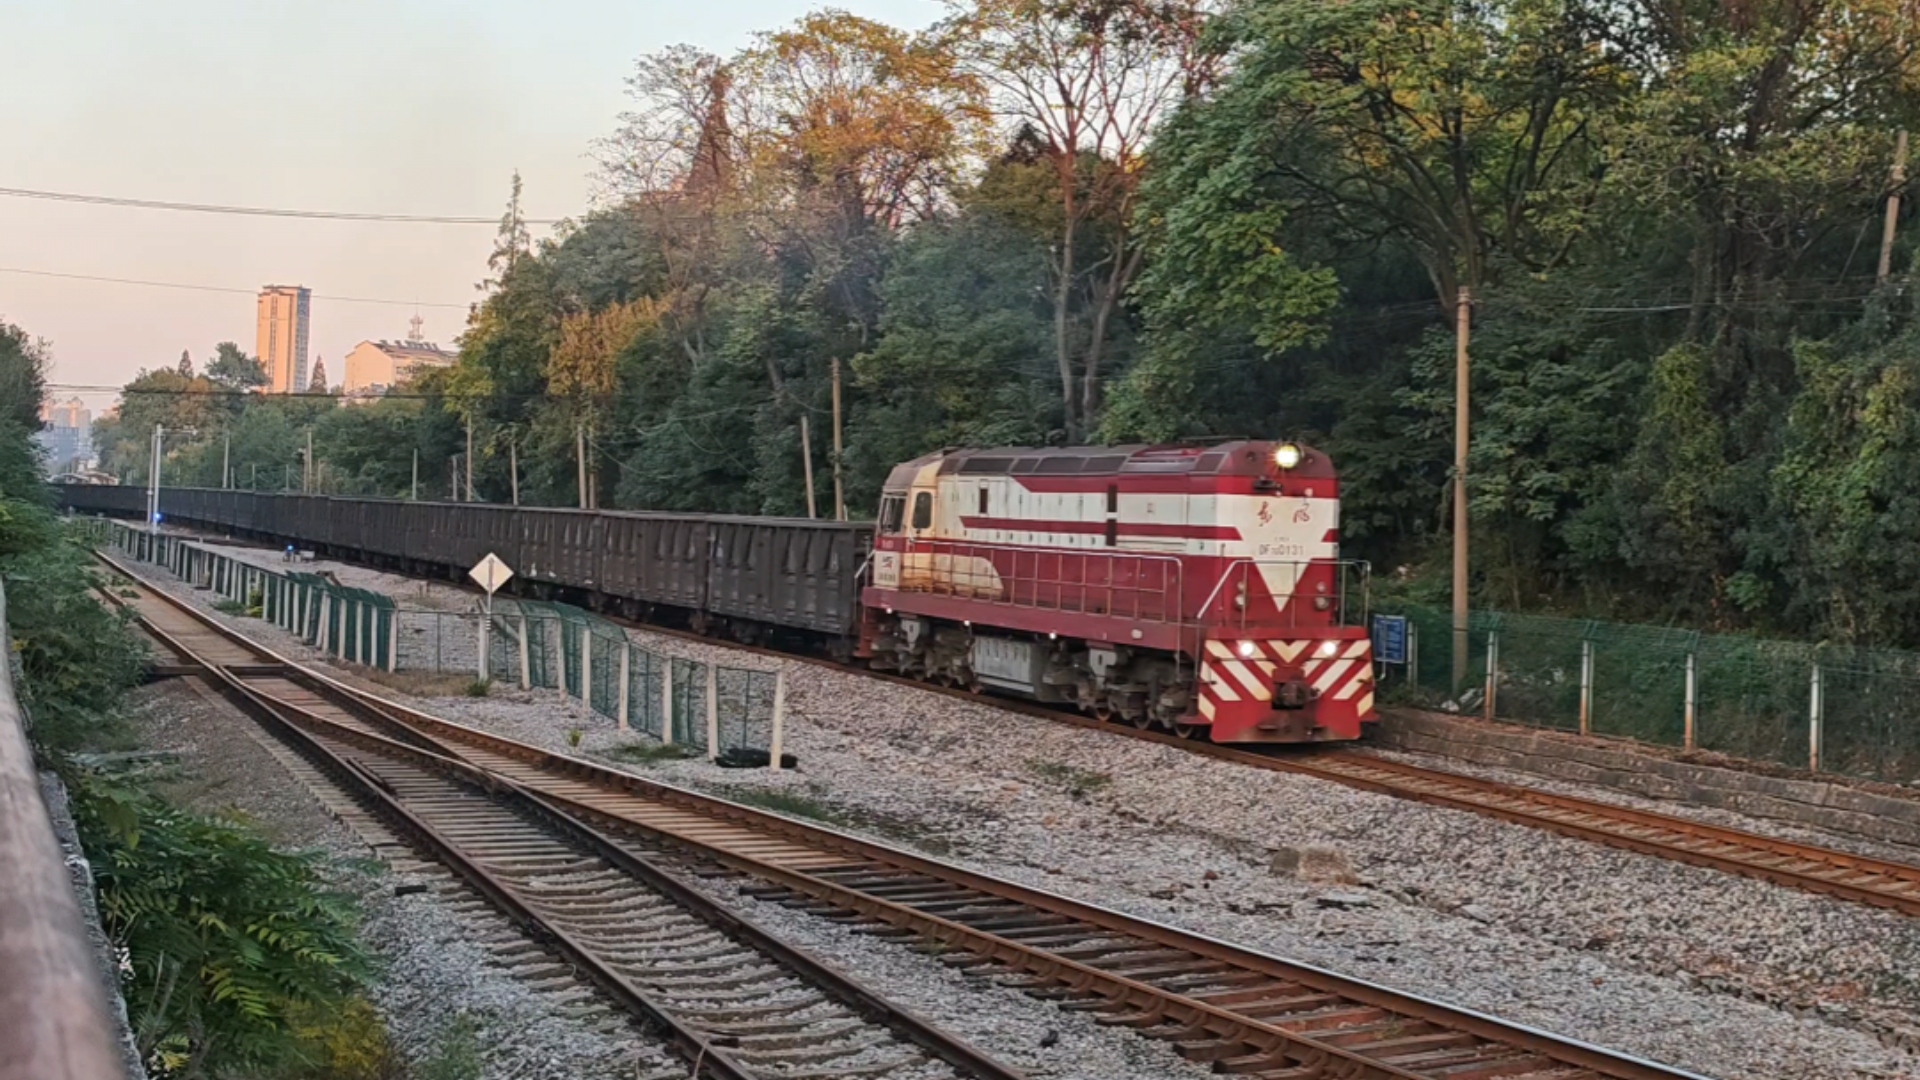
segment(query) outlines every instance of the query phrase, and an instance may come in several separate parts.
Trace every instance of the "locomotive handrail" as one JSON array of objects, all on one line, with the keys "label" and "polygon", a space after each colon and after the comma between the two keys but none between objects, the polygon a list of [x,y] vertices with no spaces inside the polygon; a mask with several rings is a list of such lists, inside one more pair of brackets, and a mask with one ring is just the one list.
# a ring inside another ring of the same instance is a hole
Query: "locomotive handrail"
[{"label": "locomotive handrail", "polygon": [[[1009,579],[996,572],[992,580],[1059,588],[1072,587],[1088,590],[1104,590],[1108,595],[1106,615],[1131,615],[1134,619],[1186,626],[1180,606],[1184,595],[1184,561],[1178,556],[1166,553],[1098,548],[1052,547],[941,539],[909,540],[901,555],[923,554],[930,558],[973,558],[1011,553],[1016,573]],[[1162,573],[1157,585],[1124,585],[1111,580],[1106,582],[1090,581],[1083,573],[1079,579],[1024,579],[1017,574],[1021,555],[1032,556],[1037,575],[1038,559],[1085,562],[1098,560],[1109,568],[1123,560],[1132,564],[1154,564]],[[947,589],[958,596],[957,579],[964,577],[967,598],[986,603],[1051,610],[1088,610],[1084,606],[1077,609],[1061,604],[1021,603],[1012,588],[1004,588],[999,596],[987,595],[975,581],[985,577],[969,570],[957,575],[949,562]],[[1150,616],[1141,614],[1138,601],[1131,613],[1116,611],[1112,599],[1116,593],[1160,597],[1160,612]],[[928,566],[929,577],[935,576],[934,567]],[[924,551],[914,551],[916,545],[924,545]]]},{"label": "locomotive handrail", "polygon": [[[0,1080],[117,1080],[125,1075],[116,1025],[110,1021],[101,974],[90,945],[62,852],[41,794],[36,766],[24,730],[24,715],[13,689],[10,656],[0,657],[0,867],[6,867],[6,882],[0,886]],[[7,641],[4,590],[0,588],[0,642]]]},{"label": "locomotive handrail", "polygon": [[[1313,567],[1326,566],[1335,568],[1341,573],[1338,579],[1340,611],[1336,625],[1345,625],[1345,571],[1351,567],[1360,567],[1364,575],[1370,576],[1370,563],[1366,560],[1331,559],[1283,560],[1248,558],[1237,558],[1230,562],[1222,571],[1207,599],[1201,604],[1193,618],[1194,622],[1203,622],[1208,611],[1212,609],[1229,579],[1237,572],[1243,574],[1250,569],[1262,566],[1289,567]],[[1289,624],[1297,625],[1296,609],[1289,604]],[[1240,611],[1240,627],[1246,627],[1246,609]],[[1297,572],[1294,579],[1297,586],[1300,576]]]}]

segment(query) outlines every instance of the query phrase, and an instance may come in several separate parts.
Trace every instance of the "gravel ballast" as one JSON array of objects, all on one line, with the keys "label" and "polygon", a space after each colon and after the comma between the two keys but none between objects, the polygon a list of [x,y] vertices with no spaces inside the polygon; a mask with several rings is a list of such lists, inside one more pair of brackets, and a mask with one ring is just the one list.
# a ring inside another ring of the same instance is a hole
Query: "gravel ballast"
[{"label": "gravel ballast", "polygon": [[[1030,719],[990,707],[809,665],[634,630],[634,639],[660,652],[787,671],[789,711],[785,745],[801,762],[796,773],[736,772],[697,761],[664,761],[626,768],[711,791],[780,788],[790,805],[833,815],[849,829],[1006,877],[1717,1077],[1794,1080],[1920,1077],[1920,920],[1303,777],[1219,762],[1167,747]],[[571,728],[584,732],[577,752],[596,757],[640,739],[549,691],[508,691],[486,699],[430,698],[433,713],[564,752]],[[256,620],[228,619],[287,652],[312,654]],[[357,569],[350,583],[392,593],[406,580]],[[1775,828],[1717,811],[1713,819],[1762,832]],[[1555,786],[1584,796],[1629,800],[1568,785]]]}]

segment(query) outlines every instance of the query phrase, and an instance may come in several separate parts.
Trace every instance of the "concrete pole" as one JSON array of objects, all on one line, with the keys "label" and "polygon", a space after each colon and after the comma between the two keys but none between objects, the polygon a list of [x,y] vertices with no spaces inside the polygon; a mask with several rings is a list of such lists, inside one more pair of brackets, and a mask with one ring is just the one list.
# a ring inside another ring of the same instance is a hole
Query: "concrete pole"
[{"label": "concrete pole", "polygon": [[817,519],[813,467],[810,448],[808,417],[803,413],[799,418],[799,430],[801,442],[808,519]]},{"label": "concrete pole", "polygon": [[842,415],[840,363],[837,356],[831,359],[832,403],[832,447],[833,453],[832,464],[835,510],[835,521],[846,521],[846,513],[842,477]]},{"label": "concrete pole", "polygon": [[1891,256],[1900,205],[1900,192],[1906,181],[1905,169],[1908,149],[1908,132],[1902,129],[1898,134],[1894,161],[1890,175],[1890,190],[1886,207],[1878,266],[1877,279],[1883,283],[1889,278],[1891,271]]},{"label": "concrete pole", "polygon": [[1453,564],[1452,568],[1453,684],[1456,691],[1464,683],[1468,664],[1468,537],[1467,476],[1469,433],[1469,381],[1470,289],[1463,285],[1459,289],[1456,307],[1456,427],[1453,495]]}]

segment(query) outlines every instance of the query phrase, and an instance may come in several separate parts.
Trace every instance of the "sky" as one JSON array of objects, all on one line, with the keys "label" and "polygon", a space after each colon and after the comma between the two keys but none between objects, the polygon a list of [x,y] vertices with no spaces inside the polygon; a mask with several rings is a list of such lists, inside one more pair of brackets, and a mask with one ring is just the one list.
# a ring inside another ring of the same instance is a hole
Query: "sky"
[{"label": "sky", "polygon": [[[624,82],[638,56],[683,41],[723,55],[825,3],[794,0],[617,3],[612,0],[165,0],[3,0],[0,38],[17,43],[0,69],[0,187],[219,205],[499,218],[516,168],[523,178],[523,212],[530,218],[577,217],[591,205],[592,141],[611,133],[625,104]],[[344,355],[361,340],[404,337],[417,312],[426,338],[449,346],[461,330],[494,237],[493,226],[308,221],[82,205],[0,196],[0,317],[51,343],[55,397],[125,383],[141,368],[176,364],[183,349],[202,364],[222,340],[254,352],[254,292],[264,284],[302,284],[313,290],[309,359],[323,357],[330,383],[341,380]],[[936,0],[836,0],[830,5],[904,27],[925,27],[943,12]],[[175,283],[233,291],[195,291],[40,276],[48,273]],[[96,411],[114,400],[112,391],[80,393]]]}]

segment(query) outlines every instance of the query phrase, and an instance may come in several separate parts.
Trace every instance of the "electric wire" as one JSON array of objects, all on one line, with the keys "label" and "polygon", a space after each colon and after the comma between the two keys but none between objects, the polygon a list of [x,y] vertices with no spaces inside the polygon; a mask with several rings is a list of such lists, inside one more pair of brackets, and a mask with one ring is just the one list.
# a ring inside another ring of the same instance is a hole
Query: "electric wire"
[{"label": "electric wire", "polygon": [[[16,267],[0,267],[0,273],[37,277],[203,292],[256,296],[260,290],[228,286],[221,286],[80,274]],[[334,302],[371,304],[406,307],[422,307],[467,310],[470,305],[461,303],[433,302],[320,294],[312,294],[312,299]]]},{"label": "electric wire", "polygon": [[[229,215],[317,220],[416,224],[481,225],[500,226],[503,218],[444,215],[427,215],[256,207],[225,204],[206,204],[0,187],[0,196],[88,205]],[[566,219],[520,218],[522,225],[555,225]]]}]

